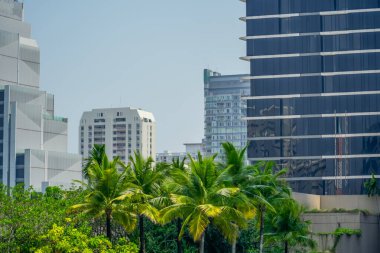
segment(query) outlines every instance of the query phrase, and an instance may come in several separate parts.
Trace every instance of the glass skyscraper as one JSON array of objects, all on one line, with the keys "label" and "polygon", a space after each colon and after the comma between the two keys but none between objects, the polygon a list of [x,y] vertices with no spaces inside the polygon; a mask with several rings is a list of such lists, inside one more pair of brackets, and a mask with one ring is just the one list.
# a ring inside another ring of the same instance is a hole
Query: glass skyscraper
[{"label": "glass skyscraper", "polygon": [[277,162],[279,167],[289,168],[288,179],[295,191],[318,194],[360,194],[365,192],[363,184],[373,173],[380,176],[380,0],[246,0],[246,17],[240,18],[247,23],[247,35],[242,38],[247,44],[247,55],[243,58],[250,62],[251,95],[248,100],[248,138],[250,142],[248,157],[250,161],[273,160]]},{"label": "glass skyscraper", "polygon": [[221,144],[228,141],[232,143],[239,149],[245,147],[246,143],[247,131],[246,122],[244,118],[246,115],[247,100],[242,99],[242,96],[249,96],[250,81],[241,80],[245,75],[221,75],[220,73],[205,69],[204,72],[204,89],[205,111],[205,116],[204,127],[205,131],[204,146],[205,155],[211,155],[218,153],[216,160],[221,161],[224,157],[223,150]]}]

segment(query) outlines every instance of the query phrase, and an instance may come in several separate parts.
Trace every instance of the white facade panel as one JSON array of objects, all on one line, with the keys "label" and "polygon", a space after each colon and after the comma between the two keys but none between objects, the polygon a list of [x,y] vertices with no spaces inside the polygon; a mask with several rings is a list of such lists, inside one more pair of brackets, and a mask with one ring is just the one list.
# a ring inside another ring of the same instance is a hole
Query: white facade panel
[{"label": "white facade panel", "polygon": [[31,62],[27,61],[19,60],[19,84],[38,88],[39,84],[39,80],[40,64],[38,63]]},{"label": "white facade panel", "polygon": [[42,185],[50,185],[63,186],[64,188],[68,188],[74,183],[73,180],[82,180],[81,163],[81,156],[75,154],[71,154],[60,152],[52,152],[41,150],[26,150],[25,154],[25,165],[29,165],[25,169],[25,184],[29,186],[33,185],[36,190],[40,191],[44,190]]},{"label": "white facade panel", "polygon": [[6,81],[8,82],[17,83],[17,59],[11,57],[0,55],[0,80]]},{"label": "white facade panel", "polygon": [[54,116],[54,96],[43,91],[39,90],[40,68],[40,52],[36,41],[30,38],[30,25],[23,22],[23,6],[20,2],[12,0],[0,0],[0,122],[2,122],[3,130],[0,135],[0,145],[2,145],[2,152],[0,152],[0,165],[1,181],[6,185],[12,187],[19,183],[25,183],[26,187],[32,186],[39,192],[49,185],[58,185],[69,186],[73,179],[81,180],[81,156],[67,153],[67,119]]},{"label": "white facade panel", "polygon": [[[5,31],[2,31],[0,27],[0,55],[16,58],[17,58],[18,54],[18,36],[17,34]],[[0,22],[1,24],[1,20]]]},{"label": "white facade panel", "polygon": [[16,34],[20,34],[20,36],[26,37],[30,37],[31,35],[31,25],[24,22],[20,22],[16,20],[10,19],[0,15],[0,30],[5,31],[11,32]]}]

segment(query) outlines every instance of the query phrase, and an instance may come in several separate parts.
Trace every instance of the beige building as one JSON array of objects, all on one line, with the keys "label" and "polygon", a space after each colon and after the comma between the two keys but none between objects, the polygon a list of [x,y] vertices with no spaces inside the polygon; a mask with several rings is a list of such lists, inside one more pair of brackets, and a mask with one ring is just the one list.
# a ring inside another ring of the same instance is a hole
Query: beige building
[{"label": "beige building", "polygon": [[92,111],[84,112],[81,119],[79,129],[79,153],[85,158],[89,156],[89,153],[95,144],[105,145],[108,157],[112,158],[117,156],[127,163],[129,156],[138,151],[145,157],[150,157],[155,158],[156,152],[156,126],[155,119],[152,113],[139,109],[126,107],[124,108],[113,108],[93,109]]}]

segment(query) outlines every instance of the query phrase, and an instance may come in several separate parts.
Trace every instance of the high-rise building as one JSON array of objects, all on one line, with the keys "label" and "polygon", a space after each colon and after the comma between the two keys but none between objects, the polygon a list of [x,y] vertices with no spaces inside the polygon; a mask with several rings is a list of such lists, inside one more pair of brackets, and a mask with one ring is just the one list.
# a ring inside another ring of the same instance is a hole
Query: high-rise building
[{"label": "high-rise building", "polygon": [[0,127],[0,182],[11,187],[19,183],[24,183],[26,187],[32,186],[39,191],[50,185],[60,185],[67,186],[71,185],[73,179],[81,179],[81,158],[78,154],[67,154],[67,118],[57,117],[54,113],[54,96],[39,89],[40,61],[40,52],[36,41],[31,38],[31,26],[23,21],[23,4],[14,0],[0,0]]},{"label": "high-rise building", "polygon": [[232,143],[240,149],[246,146],[247,129],[246,122],[243,118],[246,116],[246,110],[247,102],[241,97],[250,95],[250,82],[242,79],[245,75],[221,75],[220,73],[205,69],[204,72],[204,101],[205,105],[204,130],[204,150],[206,155],[211,155],[218,153],[216,160],[222,160],[224,157],[223,150],[221,144],[228,141]]},{"label": "high-rise building", "polygon": [[110,108],[96,109],[83,113],[80,123],[79,130],[79,150],[84,158],[88,157],[91,150],[95,144],[105,145],[106,151],[108,157],[118,157],[125,162],[128,162],[130,156],[136,151],[141,153],[145,158],[150,156],[155,159],[156,153],[156,124],[155,119],[152,113],[140,109],[126,108]]},{"label": "high-rise building", "polygon": [[380,0],[246,0],[246,17],[240,18],[246,22],[246,36],[241,39],[246,41],[247,55],[243,58],[250,62],[250,76],[246,79],[251,81],[251,95],[248,99],[248,139],[250,143],[248,157],[250,161],[265,160],[275,160],[279,167],[289,168],[288,179],[293,189],[300,192],[322,194],[359,194],[364,192],[363,182],[373,173],[380,176]]}]

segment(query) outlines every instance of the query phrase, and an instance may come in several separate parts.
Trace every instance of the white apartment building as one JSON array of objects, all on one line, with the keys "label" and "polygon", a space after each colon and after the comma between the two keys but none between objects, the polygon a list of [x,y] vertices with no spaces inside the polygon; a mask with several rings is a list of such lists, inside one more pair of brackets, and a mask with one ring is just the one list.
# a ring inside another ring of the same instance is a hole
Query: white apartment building
[{"label": "white apartment building", "polygon": [[85,158],[89,157],[89,153],[95,144],[105,145],[107,156],[113,158],[117,156],[121,158],[124,162],[128,162],[130,156],[136,151],[140,152],[145,157],[152,157],[154,160],[156,153],[156,126],[155,119],[152,113],[139,109],[125,107],[123,108],[112,108],[96,109],[83,113],[80,123],[79,130],[79,153]]},{"label": "white apartment building", "polygon": [[5,185],[12,187],[19,183],[23,183],[27,187],[31,186],[38,191],[44,191],[45,186],[54,185],[67,187],[71,185],[73,179],[78,180],[82,179],[80,155],[67,153],[67,119],[54,115],[54,96],[39,89],[40,71],[40,51],[36,41],[31,38],[31,26],[23,21],[23,4],[14,0],[0,0],[0,150],[0,181]]}]

